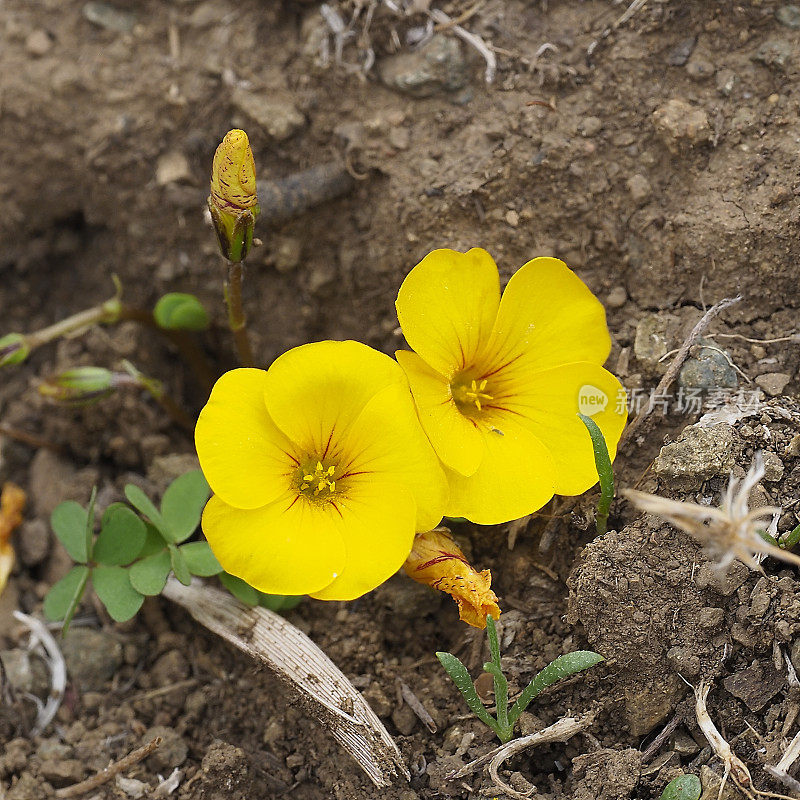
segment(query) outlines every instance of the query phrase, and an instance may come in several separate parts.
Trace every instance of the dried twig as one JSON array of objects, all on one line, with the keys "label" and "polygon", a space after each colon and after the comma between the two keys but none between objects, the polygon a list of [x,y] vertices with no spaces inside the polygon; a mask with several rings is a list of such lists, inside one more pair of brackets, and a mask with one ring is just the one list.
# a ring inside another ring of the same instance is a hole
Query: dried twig
[{"label": "dried twig", "polygon": [[642,753],[642,762],[648,762],[684,720],[686,716],[686,709],[681,705],[670,720]]},{"label": "dried twig", "polygon": [[110,765],[94,776],[74,785],[58,789],[54,795],[59,799],[76,797],[93,790],[109,781],[117,775],[135,765],[154,752],[161,745],[162,737],[156,737],[145,745],[133,751],[126,756]]},{"label": "dried twig", "polygon": [[397,685],[402,699],[431,733],[437,733],[437,728],[436,723],[406,682],[397,677]]}]

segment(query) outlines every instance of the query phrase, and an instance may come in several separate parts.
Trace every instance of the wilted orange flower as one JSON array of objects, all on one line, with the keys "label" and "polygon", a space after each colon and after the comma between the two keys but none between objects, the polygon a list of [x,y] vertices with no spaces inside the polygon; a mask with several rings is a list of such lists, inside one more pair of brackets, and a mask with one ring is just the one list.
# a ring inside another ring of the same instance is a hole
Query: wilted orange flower
[{"label": "wilted orange flower", "polygon": [[3,487],[0,497],[0,593],[4,588],[14,564],[14,551],[10,541],[11,534],[23,521],[23,511],[27,500],[25,492],[19,487],[11,483],[6,483]]},{"label": "wilted orange flower", "polygon": [[458,605],[460,619],[473,627],[485,629],[487,613],[497,620],[500,614],[497,598],[491,588],[491,574],[488,569],[478,572],[469,563],[447,529],[441,527],[418,535],[415,539],[411,553],[404,565],[405,572],[414,580],[451,595]]}]

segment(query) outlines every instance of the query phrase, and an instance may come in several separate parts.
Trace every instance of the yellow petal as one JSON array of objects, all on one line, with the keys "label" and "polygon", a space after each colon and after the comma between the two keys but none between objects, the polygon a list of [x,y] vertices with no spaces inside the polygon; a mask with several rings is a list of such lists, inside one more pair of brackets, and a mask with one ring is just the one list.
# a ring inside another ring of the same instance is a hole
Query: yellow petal
[{"label": "yellow petal", "polygon": [[566,363],[587,361],[602,365],[609,356],[611,343],[603,307],[583,282],[559,259],[543,257],[528,262],[513,275],[503,293],[490,341],[480,359],[481,365],[491,372],[508,366],[521,371],[540,370]]},{"label": "yellow petal", "polygon": [[554,493],[554,464],[548,449],[534,435],[510,420],[503,420],[501,432],[483,431],[486,450],[479,468],[472,476],[466,477],[451,470],[446,470],[450,487],[450,500],[446,516],[464,517],[478,524],[495,524],[517,519],[532,513],[547,503]]},{"label": "yellow petal", "polygon": [[578,411],[592,417],[604,435],[612,461],[627,417],[627,397],[619,381],[605,369],[595,364],[584,362],[564,365],[527,376],[522,387],[522,378],[515,384],[518,388],[513,399],[503,404],[515,413],[515,419],[542,442],[549,449],[555,468],[553,477],[555,493],[565,495],[579,495],[598,482],[598,478],[591,441],[587,430],[577,415]]},{"label": "yellow petal", "polygon": [[352,341],[324,341],[299,346],[281,355],[269,368],[264,387],[266,405],[271,417],[282,431],[305,452],[322,459],[336,454],[331,450],[361,412],[368,401],[383,388],[392,384],[405,386],[405,379],[401,369],[393,359],[363,344]]},{"label": "yellow petal", "polygon": [[397,351],[396,359],[406,373],[416,405],[421,424],[441,461],[453,470],[465,475],[471,475],[477,470],[484,453],[483,437],[475,422],[460,412],[452,397],[449,383],[442,375],[431,368],[415,353],[407,351]]},{"label": "yellow petal", "polygon": [[195,432],[195,442],[202,470],[212,489],[225,503],[243,509],[259,508],[274,500],[288,488],[291,475],[297,466],[293,445],[278,429],[270,418],[264,400],[267,372],[256,369],[237,369],[224,374],[216,383],[207,404],[200,413]]},{"label": "yellow petal", "polygon": [[407,384],[389,386],[377,394],[365,407],[346,435],[340,440],[343,457],[344,474],[337,473],[337,481],[344,486],[374,482],[403,486],[409,491],[416,508],[416,530],[427,530],[438,524],[444,514],[448,493],[447,479],[436,455],[420,425]]},{"label": "yellow petal", "polygon": [[446,528],[437,528],[420,534],[415,538],[411,552],[404,565],[404,571],[414,580],[451,595],[458,605],[460,619],[473,627],[485,629],[487,614],[497,619],[500,615],[497,597],[491,589],[491,574],[489,570],[479,572],[472,567]]},{"label": "yellow petal", "polygon": [[350,600],[369,592],[385,581],[400,568],[407,557],[414,539],[416,510],[413,498],[404,486],[381,480],[369,480],[350,487],[338,498],[336,504],[341,514],[339,524],[346,551],[345,565],[339,577],[321,590],[311,593],[314,598],[325,600]]},{"label": "yellow petal", "polygon": [[211,183],[211,199],[221,210],[238,210],[254,208],[257,203],[255,166],[252,152],[247,135],[243,130],[235,129],[228,132],[216,150],[213,161]]},{"label": "yellow petal", "polygon": [[27,500],[27,495],[21,488],[12,483],[5,483],[0,494],[0,593],[4,589],[15,562],[15,553],[11,540],[11,535],[15,529],[21,525],[23,520],[23,514]]},{"label": "yellow petal", "polygon": [[488,339],[496,316],[500,294],[497,268],[489,253],[479,248],[473,248],[465,254],[446,249],[435,250],[414,267],[401,285],[396,303],[399,322],[407,342],[427,363],[449,380],[456,372],[471,364]]},{"label": "yellow petal", "polygon": [[202,528],[215,556],[226,571],[242,579],[260,591],[271,594],[303,595],[318,591],[336,579],[344,569],[346,554],[342,534],[341,519],[326,506],[286,493],[283,497],[262,508],[246,510],[231,507],[215,496],[210,499],[203,513]]}]

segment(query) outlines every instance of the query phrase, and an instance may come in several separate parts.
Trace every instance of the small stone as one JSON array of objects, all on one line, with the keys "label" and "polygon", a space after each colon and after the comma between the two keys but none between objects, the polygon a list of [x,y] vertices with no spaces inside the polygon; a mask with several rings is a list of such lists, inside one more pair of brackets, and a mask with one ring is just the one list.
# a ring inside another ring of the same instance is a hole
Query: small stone
[{"label": "small stone", "polygon": [[408,128],[402,127],[392,127],[389,131],[388,136],[388,140],[391,146],[398,150],[407,150],[410,144],[410,132]]},{"label": "small stone", "polygon": [[701,663],[699,657],[689,649],[680,647],[673,647],[668,650],[667,654],[667,659],[677,673],[686,677],[693,677],[699,674],[701,669]]},{"label": "small stone", "polygon": [[[231,796],[227,793],[238,788],[247,779],[249,772],[249,761],[246,752],[240,748],[221,740],[217,739],[212,742],[202,760],[202,772],[207,775],[224,776],[224,783],[226,790],[226,797]],[[239,796],[237,792],[235,796]]]},{"label": "small stone", "polygon": [[668,321],[663,317],[656,314],[648,314],[639,321],[636,328],[634,343],[634,355],[643,365],[653,370],[660,369],[660,359],[668,352],[667,335]]},{"label": "small stone", "polygon": [[83,765],[79,760],[73,759],[49,759],[41,762],[39,769],[39,774],[56,788],[58,788],[80,782],[84,778],[85,772]]},{"label": "small stone", "polygon": [[725,572],[720,572],[713,563],[706,562],[702,563],[695,572],[694,581],[696,586],[701,589],[709,588],[726,597],[730,596],[746,581],[750,574],[749,570],[742,562],[735,560],[729,566]]},{"label": "small stone", "polygon": [[30,55],[37,57],[41,57],[47,54],[53,46],[53,40],[46,30],[37,29],[31,32],[26,39],[25,44],[25,48]]},{"label": "small stone", "polygon": [[697,40],[695,36],[691,36],[682,40],[669,51],[667,58],[667,64],[671,66],[683,66],[687,62],[695,48]]},{"label": "small stone", "polygon": [[655,128],[670,151],[676,154],[687,148],[691,148],[709,141],[711,137],[711,130],[706,112],[701,108],[693,105],[681,99],[676,98],[669,101],[657,109],[653,114],[653,121]]},{"label": "small stone", "polygon": [[717,607],[705,607],[699,612],[698,619],[698,623],[702,628],[710,630],[720,628],[724,619],[724,609]]},{"label": "small stone", "polygon": [[130,32],[136,24],[136,14],[119,9],[107,3],[92,0],[84,5],[82,11],[84,17],[92,23],[105,29],[120,33]]},{"label": "small stone", "polygon": [[50,551],[51,541],[50,527],[43,519],[26,520],[15,534],[14,548],[21,563],[28,567],[33,567],[43,562],[47,557]]},{"label": "small stone", "polygon": [[754,661],[750,666],[726,678],[723,682],[725,689],[731,694],[744,702],[752,712],[757,712],[764,708],[771,699],[783,688],[785,681],[784,676],[775,670],[773,664],[766,662]]},{"label": "small stone", "polygon": [[72,626],[62,641],[62,650],[65,660],[69,677],[78,684],[81,691],[102,691],[107,683],[123,663],[123,647],[117,639],[105,631]]},{"label": "small stone", "polygon": [[800,8],[796,5],[784,5],[777,9],[775,13],[776,19],[785,26],[794,29],[800,29]]},{"label": "small stone", "polygon": [[273,139],[280,142],[288,139],[302,128],[305,124],[305,118],[296,107],[290,95],[285,91],[270,91],[258,94],[239,87],[235,87],[232,97],[233,104],[236,108],[255,122]]},{"label": "small stone", "polygon": [[624,694],[625,712],[625,718],[629,726],[631,735],[638,737],[647,735],[673,711],[681,690],[678,685],[678,678],[670,673],[653,682],[646,681],[626,686]]},{"label": "small stone", "polygon": [[774,397],[782,395],[784,390],[791,379],[791,376],[785,373],[779,373],[768,373],[755,377],[756,384],[767,394]]},{"label": "small stone", "polygon": [[400,707],[394,710],[391,716],[392,721],[401,735],[406,736],[410,736],[416,727],[418,722],[418,718],[409,706],[403,703]]},{"label": "small stone", "polygon": [[784,69],[791,57],[792,53],[792,46],[789,42],[779,39],[774,40],[768,40],[761,44],[752,57],[752,60],[763,64],[769,67],[774,67],[780,70]]},{"label": "small stone", "polygon": [[790,659],[794,668],[798,672],[800,672],[800,638],[796,638],[793,642],[791,648],[790,655]]},{"label": "small stone", "polygon": [[439,93],[453,93],[465,88],[469,81],[469,68],[463,53],[463,48],[456,38],[436,33],[424,46],[414,51],[407,51],[385,58],[380,65],[379,72],[382,82],[390,88],[417,98],[429,97]]},{"label": "small stone", "polygon": [[145,732],[141,740],[142,746],[159,736],[163,743],[148,757],[147,761],[155,770],[167,772],[180,766],[186,759],[188,755],[188,747],[183,737],[170,727],[164,726],[154,726]]},{"label": "small stone", "polygon": [[368,687],[362,693],[363,697],[379,717],[386,718],[390,716],[394,707],[384,691],[377,681],[372,681]]},{"label": "small stone", "polygon": [[725,352],[715,344],[707,340],[700,339],[700,344],[705,345],[697,350],[686,360],[679,374],[678,383],[685,389],[703,392],[712,392],[722,389],[735,389],[738,385],[738,376]]},{"label": "small stone", "polygon": [[0,651],[0,657],[7,681],[14,690],[41,698],[46,698],[50,689],[50,685],[47,668],[43,662],[35,655],[26,650],[15,649],[11,650]]},{"label": "small stone", "polygon": [[652,188],[650,183],[647,178],[640,174],[635,174],[628,179],[626,183],[627,188],[632,198],[637,204],[646,202],[652,194]]},{"label": "small stone", "polygon": [[687,733],[679,730],[672,738],[671,742],[672,746],[671,749],[680,756],[692,756],[698,753],[701,748],[693,738]]},{"label": "small stone", "polygon": [[609,293],[606,298],[606,305],[610,308],[615,308],[613,309],[621,308],[625,305],[628,299],[627,291],[624,286],[615,286]]},{"label": "small stone", "polygon": [[185,155],[178,151],[169,151],[158,158],[156,169],[156,181],[159,186],[164,186],[171,183],[184,182],[190,181],[192,177],[192,172],[188,161]]},{"label": "small stone", "polygon": [[517,211],[513,210],[508,210],[505,215],[505,221],[510,227],[515,228],[519,225],[519,215]]},{"label": "small stone", "polygon": [[167,686],[182,681],[189,677],[190,671],[189,665],[183,653],[177,650],[170,650],[159,657],[150,670],[150,676],[155,686]]},{"label": "small stone", "polygon": [[707,80],[714,74],[715,70],[714,64],[703,58],[698,57],[691,60],[686,66],[686,73],[694,80],[698,82]]},{"label": "small stone", "polygon": [[595,116],[590,116],[582,119],[578,125],[578,133],[585,138],[591,138],[598,134],[603,129],[603,121],[599,118]]},{"label": "small stone", "polygon": [[723,784],[722,777],[715,772],[708,766],[704,764],[700,769],[700,779],[703,792],[699,800],[740,800],[741,795],[735,783],[729,779]]},{"label": "small stone", "polygon": [[708,427],[689,426],[683,431],[675,442],[663,447],[655,460],[653,469],[656,476],[687,489],[695,488],[704,481],[716,476],[727,475],[735,464],[734,444],[735,436],[733,428],[726,424],[719,424]]},{"label": "small stone", "polygon": [[275,269],[279,272],[284,273],[289,272],[296,268],[299,264],[302,256],[302,242],[299,238],[288,236],[280,236],[275,238],[273,245],[273,256]]},{"label": "small stone", "polygon": [[784,471],[784,465],[781,459],[776,453],[769,451],[763,451],[764,469],[764,481],[777,482],[783,477]]},{"label": "small stone", "polygon": [[796,457],[800,456],[800,434],[796,434],[790,441],[785,450],[785,454],[790,457]]},{"label": "small stone", "polygon": [[733,70],[727,69],[721,69],[716,74],[715,84],[718,92],[724,96],[730,96],[737,80],[736,74]]}]

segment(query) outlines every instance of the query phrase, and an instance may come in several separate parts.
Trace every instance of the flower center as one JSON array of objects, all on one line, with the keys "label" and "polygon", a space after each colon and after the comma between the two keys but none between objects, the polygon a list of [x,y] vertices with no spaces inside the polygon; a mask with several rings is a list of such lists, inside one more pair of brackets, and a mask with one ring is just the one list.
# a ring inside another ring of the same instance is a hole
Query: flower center
[{"label": "flower center", "polygon": [[484,404],[493,400],[494,396],[486,391],[488,382],[486,379],[469,379],[462,376],[455,379],[451,384],[451,393],[455,402],[462,412],[467,414],[482,411]]},{"label": "flower center", "polygon": [[308,497],[322,499],[329,497],[336,491],[336,483],[334,479],[336,469],[336,465],[325,465],[318,460],[314,466],[308,465],[301,469],[299,490]]}]

